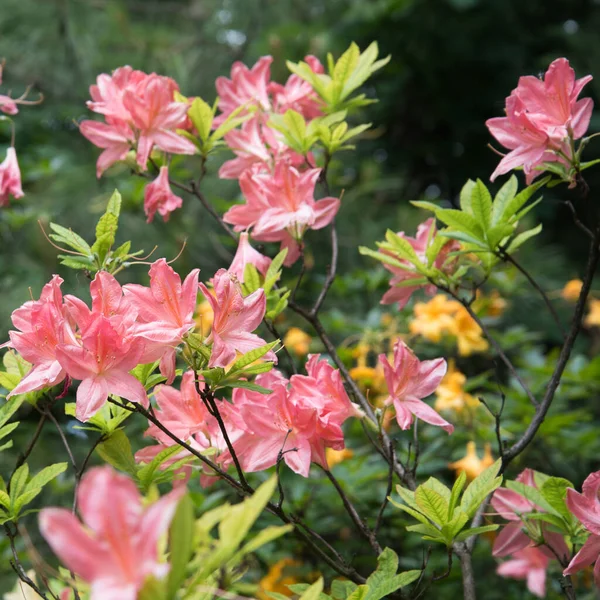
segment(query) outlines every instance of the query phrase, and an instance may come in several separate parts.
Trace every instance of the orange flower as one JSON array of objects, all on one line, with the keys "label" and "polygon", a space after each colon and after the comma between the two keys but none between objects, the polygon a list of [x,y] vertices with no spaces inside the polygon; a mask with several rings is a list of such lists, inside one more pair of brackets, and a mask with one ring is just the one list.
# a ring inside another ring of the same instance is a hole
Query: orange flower
[{"label": "orange flower", "polygon": [[326,457],[327,463],[330,468],[348,459],[350,459],[355,455],[351,449],[345,448],[342,450],[335,450],[332,448],[326,448]]},{"label": "orange flower", "polygon": [[584,323],[585,327],[600,327],[600,300],[596,299],[589,299],[589,309],[588,313],[585,318]]},{"label": "orange flower", "polygon": [[312,339],[311,336],[306,333],[302,330],[296,327],[291,327],[284,336],[283,343],[287,348],[299,357],[306,356],[309,352],[310,343]]},{"label": "orange flower", "polygon": [[439,342],[443,334],[448,332],[453,327],[454,315],[460,307],[459,303],[442,294],[438,294],[431,300],[427,302],[419,302],[414,305],[414,317],[409,324],[409,329],[412,334],[418,334],[433,342]]},{"label": "orange flower", "polygon": [[284,575],[284,570],[286,567],[299,566],[299,562],[289,558],[285,558],[280,560],[274,564],[270,566],[268,573],[259,581],[259,590],[257,596],[258,600],[272,600],[268,592],[278,593],[291,598],[295,594],[286,586],[298,583],[298,579],[291,575]]},{"label": "orange flower", "polygon": [[434,405],[435,411],[452,410],[458,413],[462,413],[465,409],[476,409],[479,405],[479,401],[473,396],[464,391],[464,386],[466,382],[466,378],[464,374],[456,369],[453,361],[450,360],[447,373],[441,381],[436,391],[436,400]]},{"label": "orange flower", "polygon": [[493,464],[494,460],[491,451],[491,446],[486,442],[483,459],[479,458],[476,451],[476,445],[474,441],[467,442],[466,455],[461,459],[448,465],[450,469],[456,471],[457,475],[464,471],[469,481],[473,480],[487,468]]},{"label": "orange flower", "polygon": [[208,301],[204,300],[197,305],[195,321],[199,330],[201,330],[203,337],[208,337],[214,318],[213,309]]},{"label": "orange flower", "polygon": [[460,306],[455,315],[451,330],[452,335],[456,336],[459,354],[462,356],[469,356],[474,353],[486,351],[489,346],[488,342],[483,337],[483,332],[464,306]]},{"label": "orange flower", "polygon": [[561,292],[562,298],[569,302],[576,302],[579,297],[583,283],[580,279],[574,279],[567,282]]}]

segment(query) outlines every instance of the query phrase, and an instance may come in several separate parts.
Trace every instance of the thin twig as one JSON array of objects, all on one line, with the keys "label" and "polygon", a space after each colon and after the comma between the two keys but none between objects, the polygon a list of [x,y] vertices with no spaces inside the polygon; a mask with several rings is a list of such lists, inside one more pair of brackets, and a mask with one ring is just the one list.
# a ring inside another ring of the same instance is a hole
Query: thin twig
[{"label": "thin twig", "polygon": [[42,414],[39,421],[33,436],[29,444],[24,453],[20,454],[17,460],[14,468],[9,478],[8,487],[10,491],[10,481],[12,477],[18,468],[22,466],[30,455],[34,448],[40,436],[47,418],[45,414]]},{"label": "thin twig", "polygon": [[383,522],[383,516],[386,508],[389,502],[389,498],[392,492],[393,488],[394,465],[395,453],[393,444],[390,441],[389,452],[389,466],[387,487],[384,499],[380,507],[373,532],[376,537]]},{"label": "thin twig", "polygon": [[328,478],[334,486],[340,497],[345,508],[359,532],[369,543],[374,551],[378,555],[382,552],[382,548],[378,542],[375,535],[361,518],[351,501],[348,497],[340,484],[332,473],[328,468],[322,467],[323,470]]},{"label": "thin twig", "polygon": [[[271,334],[276,340],[282,341],[282,338],[277,329],[274,322],[270,321],[266,318],[262,319],[264,324]],[[282,343],[281,348],[287,359],[291,369],[292,374],[297,374],[297,369],[294,360],[287,347]]]},{"label": "thin twig", "polygon": [[339,249],[338,248],[338,240],[335,221],[332,221],[330,229],[331,231],[331,244],[332,248],[331,259],[328,269],[327,276],[320,293],[311,310],[311,314],[315,316],[317,315],[324,302],[328,292],[336,277],[338,256]]},{"label": "thin twig", "polygon": [[4,528],[9,541],[13,557],[13,561],[11,561],[11,565],[20,579],[22,581],[30,587],[44,600],[48,600],[46,595],[32,580],[27,574],[21,563],[16,549],[15,540],[17,533],[12,532],[8,524],[4,524]]},{"label": "thin twig", "polygon": [[526,269],[512,256],[502,249],[499,251],[499,257],[513,265],[521,274],[523,274],[530,284],[539,294],[542,298],[553,318],[564,340],[566,336],[566,331],[560,320],[560,318],[547,294],[546,293]]}]

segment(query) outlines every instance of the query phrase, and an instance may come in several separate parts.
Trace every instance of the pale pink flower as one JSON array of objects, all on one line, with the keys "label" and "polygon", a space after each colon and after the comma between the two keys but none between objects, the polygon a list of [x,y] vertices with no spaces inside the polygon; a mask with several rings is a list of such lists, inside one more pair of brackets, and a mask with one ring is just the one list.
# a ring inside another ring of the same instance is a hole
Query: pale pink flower
[{"label": "pale pink flower", "polygon": [[441,427],[450,434],[454,431],[454,426],[444,420],[437,412],[422,400],[432,394],[437,388],[447,369],[447,362],[442,358],[432,360],[420,361],[404,342],[398,340],[394,347],[393,365],[384,353],[379,356],[379,361],[383,368],[389,395],[385,401],[386,405],[393,404],[396,412],[396,419],[401,429],[408,429],[412,424],[414,417],[418,418],[430,424]]},{"label": "pale pink flower", "polygon": [[76,397],[76,415],[79,420],[85,422],[105,404],[109,395],[114,394],[131,401],[147,406],[148,400],[143,386],[129,371],[140,363],[145,349],[143,340],[139,338],[126,337],[113,325],[109,319],[101,314],[95,314],[81,333],[80,343],[73,342],[60,345],[56,349],[56,356],[60,364],[71,378],[81,380]]},{"label": "pale pink flower", "polygon": [[242,284],[244,281],[244,272],[247,264],[251,264],[255,266],[258,272],[265,275],[272,261],[269,257],[263,255],[252,247],[249,240],[249,234],[245,232],[240,233],[238,246],[236,253],[228,271],[236,276]]},{"label": "pale pink flower", "polygon": [[111,166],[116,162],[124,160],[133,145],[135,136],[130,127],[124,122],[116,122],[111,124],[90,120],[86,120],[80,123],[80,132],[94,145],[104,150],[98,158],[96,166],[96,174],[98,178]]},{"label": "pale pink flower", "polygon": [[79,511],[83,520],[83,525],[70,510],[59,508],[44,508],[39,515],[40,531],[48,543],[67,568],[71,570],[89,584],[91,589],[90,600],[135,600],[147,577],[151,575],[162,579],[167,573],[170,565],[159,560],[159,541],[166,532],[185,488],[176,489],[152,504],[144,506],[141,496],[133,482],[125,476],[117,473],[109,467],[100,467],[89,470],[83,477],[77,493]]},{"label": "pale pink flower", "polygon": [[182,206],[183,200],[172,192],[169,181],[168,166],[162,166],[156,179],[151,183],[146,185],[144,193],[144,210],[147,216],[147,222],[150,223],[153,219],[157,210],[165,222],[169,221],[170,213]]},{"label": "pale pink flower", "polygon": [[8,147],[5,160],[0,165],[0,207],[8,205],[10,195],[17,199],[24,196],[22,188],[21,175],[14,147]]},{"label": "pale pink flower", "polygon": [[231,79],[224,77],[218,77],[215,84],[219,100],[219,107],[221,114],[214,121],[215,126],[219,125],[235,110],[241,106],[254,107],[264,111],[270,110],[271,106],[268,91],[270,76],[270,66],[273,60],[271,56],[262,56],[251,69],[239,61],[233,64],[231,70]]},{"label": "pale pink flower", "polygon": [[244,177],[239,181],[248,204],[232,207],[224,216],[224,220],[233,225],[237,232],[253,226],[253,239],[270,242],[280,242],[282,247],[288,248],[285,264],[289,267],[300,255],[300,242],[307,229],[322,229],[332,222],[340,206],[340,199],[331,197],[315,200],[314,195],[316,183],[320,174],[320,169],[309,169],[302,172],[284,163],[278,163],[274,175],[264,174],[251,174]]},{"label": "pale pink flower", "polygon": [[[310,83],[309,83],[297,75],[292,74],[284,85],[273,82],[269,83],[269,91],[273,97],[273,102],[276,112],[283,113],[291,109],[303,115],[305,119],[310,120],[323,114],[322,108],[323,104],[314,90]],[[324,73],[324,68],[319,59],[311,55],[304,57],[304,62],[308,64],[314,73],[320,74]]]},{"label": "pale pink flower", "polygon": [[514,553],[512,559],[500,564],[497,569],[497,573],[502,576],[520,580],[526,580],[528,589],[533,594],[541,598],[545,598],[546,588],[546,571],[550,560],[548,556],[538,548],[531,546]]},{"label": "pale pink flower", "polygon": [[200,282],[200,288],[213,309],[214,319],[210,335],[206,343],[212,343],[212,349],[209,367],[224,367],[236,358],[236,352],[244,353],[267,344],[264,340],[252,332],[258,327],[264,317],[266,308],[266,297],[263,289],[259,289],[246,297],[243,296],[239,282],[226,269],[220,269],[213,278],[214,296],[204,284]]},{"label": "pale pink flower", "polygon": [[145,361],[161,359],[160,368],[162,374],[171,382],[175,375],[175,353],[184,336],[195,324],[193,316],[196,307],[199,269],[191,270],[182,284],[180,276],[167,264],[166,259],[159,259],[150,267],[150,288],[132,283],[123,286],[123,293],[137,313],[137,322],[136,335],[146,340]]},{"label": "pale pink flower", "polygon": [[[128,122],[131,118],[129,110],[124,106],[123,97],[126,90],[131,90],[135,95],[150,75],[128,66],[124,66],[116,69],[111,75],[101,73],[97,78],[97,83],[89,88],[92,100],[87,102],[88,109],[105,116],[108,123],[113,123],[117,121]],[[178,90],[177,84],[173,81],[166,78],[173,92]]]},{"label": "pale pink flower", "polygon": [[235,179],[240,178],[242,174],[248,171],[252,173],[271,173],[278,163],[285,163],[295,166],[300,166],[305,162],[305,158],[285,145],[282,134],[261,123],[257,117],[243,123],[240,129],[236,129],[226,134],[225,139],[228,147],[236,154],[236,158],[226,161],[219,170],[219,177],[223,179]]},{"label": "pale pink flower", "polygon": [[335,427],[339,428],[350,417],[362,418],[364,414],[359,407],[350,400],[344,386],[340,371],[332,366],[327,360],[317,354],[308,356],[306,367],[307,375],[293,375],[290,380],[292,397],[297,404],[306,404],[316,407],[318,414],[318,423],[321,428]]},{"label": "pale pink flower", "polygon": [[600,587],[600,500],[599,496],[600,488],[600,470],[589,475],[583,483],[583,494],[579,493],[572,489],[567,489],[566,503],[569,509],[591,534],[583,546],[571,561],[564,573],[566,575],[572,574],[594,563],[594,578],[597,586]]},{"label": "pale pink flower", "polygon": [[[383,295],[381,304],[390,304],[397,303],[399,309],[403,308],[408,302],[415,291],[423,289],[427,295],[433,296],[438,290],[434,285],[418,283],[414,285],[399,285],[411,280],[422,279],[422,275],[407,261],[396,256],[392,252],[382,249],[381,253],[391,255],[405,265],[406,269],[383,263],[384,267],[394,275],[390,281],[390,289]],[[433,242],[437,233],[437,229],[434,217],[419,224],[415,238],[408,236],[403,232],[398,232],[398,236],[407,241],[414,249],[421,262],[427,265],[426,251]],[[434,262],[434,266],[440,269],[448,271],[453,268],[452,264],[446,264],[449,253],[458,249],[458,243],[450,240],[441,249]]]},{"label": "pale pink flower", "polygon": [[123,94],[123,105],[130,115],[131,126],[137,130],[137,161],[140,167],[145,170],[148,158],[154,145],[166,152],[178,154],[195,154],[196,148],[192,142],[177,134],[175,130],[181,127],[186,121],[188,106],[186,102],[178,102],[174,100],[174,93],[178,88],[177,84],[170,78],[157,75],[153,73],[139,83],[135,90],[126,89]]},{"label": "pale pink flower", "polygon": [[[235,449],[244,469],[249,472],[260,471],[275,465],[281,452],[284,461],[293,471],[308,478],[311,462],[318,462],[326,467],[325,452],[325,439],[317,434],[317,411],[315,407],[294,403],[287,388],[287,380],[276,374],[268,373],[257,376],[256,383],[273,391],[268,396],[255,392],[236,390],[234,405],[247,430],[247,435],[240,436],[235,445]],[[244,397],[244,401],[240,403],[240,397]]]},{"label": "pale pink flower", "polygon": [[593,78],[589,75],[578,80],[567,59],[559,58],[550,65],[543,79],[530,76],[520,78],[517,88],[511,93],[506,103],[506,117],[489,119],[486,124],[494,137],[510,151],[501,161],[491,177],[492,179],[517,167],[523,167],[528,183],[541,172],[539,168],[543,162],[559,160],[566,163],[565,158],[557,156],[556,151],[566,152],[570,160],[569,138],[575,140],[584,136],[588,128],[594,102],[588,98],[580,100],[577,99],[585,85]]},{"label": "pale pink flower", "polygon": [[65,379],[65,371],[57,359],[57,347],[67,340],[74,341],[74,335],[66,319],[60,287],[64,281],[56,274],[49,283],[44,286],[39,300],[27,302],[12,313],[13,325],[20,331],[9,331],[10,341],[2,346],[14,348],[27,361],[32,363],[33,367],[10,393],[8,397],[54,386]]}]

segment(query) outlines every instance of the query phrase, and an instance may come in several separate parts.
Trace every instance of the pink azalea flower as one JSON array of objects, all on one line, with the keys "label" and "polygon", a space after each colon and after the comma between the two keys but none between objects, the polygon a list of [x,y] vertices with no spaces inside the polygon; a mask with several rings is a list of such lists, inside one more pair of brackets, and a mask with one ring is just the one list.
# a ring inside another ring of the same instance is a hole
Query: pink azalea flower
[{"label": "pink azalea flower", "polygon": [[254,265],[260,274],[265,275],[272,261],[269,257],[265,256],[253,248],[249,241],[249,234],[245,232],[240,233],[238,247],[236,253],[228,271],[236,276],[242,284],[244,281],[244,273],[246,265],[250,264]]},{"label": "pink azalea flower", "polygon": [[[276,112],[283,113],[291,109],[303,115],[305,119],[310,120],[323,114],[322,109],[322,103],[311,85],[306,81],[293,73],[284,85],[273,82],[269,83],[269,91],[273,96],[273,102]],[[324,68],[320,61],[315,56],[309,55],[304,58],[304,62],[308,64],[314,73],[324,73]]]},{"label": "pink azalea flower", "polygon": [[210,335],[206,341],[213,344],[209,367],[224,367],[236,358],[236,352],[244,353],[267,344],[264,340],[252,332],[258,327],[264,317],[266,306],[266,299],[264,290],[260,289],[243,298],[239,282],[226,269],[219,269],[212,280],[215,294],[213,295],[204,284],[200,282],[200,288],[213,309],[214,318]]},{"label": "pink azalea flower", "polygon": [[0,207],[8,205],[10,195],[17,199],[24,196],[22,188],[21,175],[14,147],[8,147],[5,160],[0,165]]},{"label": "pink azalea flower", "polygon": [[362,418],[364,414],[360,408],[350,400],[344,386],[340,371],[332,366],[326,359],[322,359],[320,355],[308,355],[306,366],[307,375],[293,375],[290,379],[292,396],[298,404],[302,403],[309,404],[317,408],[319,424],[324,428],[331,426],[340,426],[350,417]]},{"label": "pink azalea flower", "polygon": [[147,216],[147,222],[151,223],[157,210],[165,222],[169,221],[170,213],[182,206],[183,200],[172,192],[169,181],[168,166],[161,166],[158,177],[151,183],[146,185],[144,195],[144,210]]},{"label": "pink azalea flower", "polygon": [[[415,291],[423,288],[427,295],[434,295],[437,291],[435,286],[427,284],[420,284],[398,287],[398,285],[414,279],[421,279],[422,275],[408,262],[395,256],[386,250],[380,252],[393,256],[408,267],[405,269],[383,263],[384,267],[394,275],[390,281],[390,289],[383,295],[381,304],[390,304],[397,303],[399,309],[403,308],[408,302]],[[404,232],[399,232],[397,235],[409,242],[423,263],[427,264],[426,251],[433,242],[437,233],[437,229],[434,218],[429,218],[418,226],[416,237],[407,236]],[[445,264],[449,253],[458,249],[458,243],[450,240],[440,251],[433,265],[440,269],[450,270],[453,266]]]},{"label": "pink azalea flower", "polygon": [[113,124],[103,123],[91,120],[86,120],[80,123],[80,132],[94,145],[104,150],[100,155],[97,161],[96,168],[96,172],[98,179],[110,166],[119,161],[124,160],[133,145],[135,135],[125,122],[117,122]]},{"label": "pink azalea flower", "polygon": [[[154,393],[159,408],[156,412],[156,417],[162,424],[180,439],[187,440],[192,436],[206,428],[206,422],[215,418],[210,416],[206,407],[195,387],[195,372],[187,371],[182,377],[180,390],[167,385],[160,385],[155,388]],[[151,436],[168,446],[173,444],[172,439],[165,434],[155,425],[151,424],[145,435]],[[201,384],[202,389],[205,384]]]},{"label": "pink azalea flower", "polygon": [[174,131],[179,128],[185,123],[188,107],[187,103],[174,101],[174,93],[178,88],[177,84],[170,78],[151,74],[137,86],[136,90],[126,89],[123,94],[123,105],[130,113],[132,126],[138,131],[137,148],[137,161],[140,167],[145,170],[148,158],[154,145],[166,152],[178,154],[195,154],[196,148],[194,144]]},{"label": "pink azalea flower", "polygon": [[66,343],[56,347],[56,356],[63,369],[74,379],[82,380],[77,390],[76,415],[79,420],[85,422],[105,404],[109,395],[114,394],[147,407],[148,400],[143,386],[129,371],[139,364],[144,351],[144,341],[138,338],[126,337],[102,314],[95,314],[81,334],[80,343]]},{"label": "pink azalea flower", "polygon": [[[101,73],[97,78],[97,84],[90,86],[90,95],[92,100],[87,102],[88,109],[105,116],[108,123],[120,122],[128,122],[131,118],[129,110],[124,106],[123,97],[126,90],[131,90],[135,95],[149,76],[141,71],[132,69],[129,65],[117,68],[111,75]],[[168,80],[173,92],[178,89],[177,84],[173,81]]]},{"label": "pink azalea flower", "polygon": [[566,163],[565,157],[560,157],[555,153],[560,150],[570,156],[568,138],[575,140],[584,136],[589,124],[594,102],[589,98],[577,100],[583,88],[593,77],[587,76],[576,81],[574,72],[566,58],[559,58],[551,64],[543,79],[530,76],[520,78],[518,85],[506,101],[506,117],[489,119],[486,123],[492,135],[505,147],[511,151],[501,161],[491,177],[492,182],[497,176],[518,167],[523,167],[528,184],[542,171],[538,169],[544,162],[559,160]]},{"label": "pink azalea flower", "polygon": [[307,229],[322,229],[332,222],[340,206],[340,200],[332,197],[314,200],[314,191],[321,169],[309,169],[301,173],[296,169],[284,163],[278,163],[274,175],[263,174],[249,175],[242,178],[240,184],[247,201],[246,205],[232,207],[224,216],[224,220],[233,225],[235,230],[240,231],[252,226],[254,239],[262,241],[280,242],[282,247],[294,250],[288,253],[285,263],[289,267],[300,254],[300,242]]},{"label": "pink azalea flower", "polygon": [[137,326],[136,335],[144,339],[147,347],[144,357],[146,361],[161,359],[160,368],[162,374],[171,382],[175,375],[175,352],[184,335],[196,325],[193,318],[197,297],[199,269],[192,270],[182,284],[180,276],[168,265],[165,259],[159,259],[150,267],[150,288],[135,284],[128,284],[123,287],[124,295],[137,312]]},{"label": "pink azalea flower", "polygon": [[[279,454],[283,452],[283,460],[293,471],[308,478],[311,462],[315,461],[325,466],[325,440],[317,434],[317,411],[315,407],[294,403],[287,388],[287,380],[275,374],[268,373],[257,376],[257,383],[273,391],[268,396],[255,392],[236,390],[234,405],[247,430],[247,435],[239,437],[235,445],[235,449],[245,471],[252,472],[263,470],[276,464]],[[240,404],[240,396],[244,396],[244,401]]]},{"label": "pink azalea flower", "polygon": [[17,103],[14,99],[9,96],[0,94],[0,111],[6,114],[10,115],[14,115],[18,113],[18,108]]},{"label": "pink azalea flower", "polygon": [[522,580],[526,580],[528,589],[533,594],[541,598],[545,598],[546,588],[546,572],[550,559],[538,548],[531,546],[514,553],[512,559],[505,562],[498,566],[497,573],[502,576]]},{"label": "pink azalea flower", "polygon": [[257,117],[243,123],[240,129],[236,129],[226,134],[225,139],[228,147],[236,154],[236,158],[226,161],[219,170],[219,177],[223,179],[237,179],[247,171],[254,173],[269,173],[273,171],[276,164],[283,162],[296,166],[302,165],[305,161],[303,156],[293,151],[286,146],[280,133],[261,123]]},{"label": "pink azalea flower", "polygon": [[396,413],[396,419],[401,429],[408,429],[412,424],[414,417],[418,418],[430,424],[441,427],[450,434],[454,431],[454,426],[444,420],[439,414],[422,400],[433,393],[437,388],[447,369],[447,362],[442,358],[432,360],[420,361],[403,341],[397,341],[394,347],[393,365],[384,353],[379,356],[379,361],[383,367],[389,395],[386,401],[386,406],[393,403]]},{"label": "pink azalea flower", "polygon": [[220,77],[216,80],[216,88],[219,99],[219,108],[222,114],[215,119],[214,125],[218,126],[236,109],[241,106],[254,106],[267,112],[271,107],[268,91],[270,76],[270,66],[273,60],[271,56],[262,56],[250,70],[242,62],[236,62],[232,65],[231,74],[231,79]]},{"label": "pink azalea flower", "polygon": [[581,494],[572,489],[567,489],[566,503],[569,509],[580,521],[591,534],[583,546],[571,561],[564,573],[566,575],[572,574],[594,563],[594,578],[597,586],[600,587],[600,501],[599,497],[600,487],[600,471],[591,474],[587,477],[583,485],[583,493]]},{"label": "pink azalea flower", "polygon": [[125,476],[117,473],[109,467],[98,467],[87,472],[82,479],[77,495],[79,510],[83,520],[83,525],[70,510],[59,508],[44,508],[39,515],[40,531],[48,543],[67,568],[73,571],[91,586],[91,600],[135,600],[147,577],[151,575],[161,579],[168,573],[169,563],[160,562],[158,547],[160,538],[166,533],[185,488],[177,489],[150,505],[144,506],[140,495],[134,483]]},{"label": "pink azalea flower", "polygon": [[65,372],[57,358],[57,347],[67,340],[74,341],[74,335],[66,319],[60,287],[64,281],[56,274],[49,283],[44,286],[39,300],[27,302],[12,313],[13,324],[20,331],[9,331],[10,341],[1,346],[14,348],[24,359],[33,365],[32,369],[10,393],[8,397],[54,386],[64,380]]}]

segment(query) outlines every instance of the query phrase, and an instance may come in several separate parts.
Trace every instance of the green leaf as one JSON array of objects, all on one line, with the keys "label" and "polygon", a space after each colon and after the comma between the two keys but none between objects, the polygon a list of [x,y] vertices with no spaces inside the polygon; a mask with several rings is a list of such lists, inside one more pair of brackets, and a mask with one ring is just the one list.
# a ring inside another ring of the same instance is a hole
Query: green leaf
[{"label": "green leaf", "polygon": [[449,546],[453,543],[454,539],[467,523],[470,517],[459,509],[456,509],[452,519],[442,527],[441,532],[447,545]]},{"label": "green leaf", "polygon": [[422,486],[431,489],[439,494],[446,502],[450,502],[451,493],[449,489],[442,483],[434,477],[430,477],[427,481],[422,484]]},{"label": "green leaf", "polygon": [[462,188],[460,194],[460,206],[462,211],[469,214],[473,216],[473,212],[471,206],[471,201],[473,190],[476,184],[473,180],[469,179]]},{"label": "green leaf", "polygon": [[135,475],[137,471],[137,466],[132,451],[130,442],[126,434],[121,430],[116,430],[109,438],[98,445],[97,451],[101,458],[112,466],[131,475]]},{"label": "green leaf", "polygon": [[[175,445],[168,447],[161,451],[147,464],[141,465],[143,466],[136,465],[137,471],[136,476],[143,490],[146,492],[154,481],[156,472],[160,469],[161,465],[171,457],[180,452],[182,449],[179,445],[175,444]],[[184,459],[184,463],[195,459],[192,454]]]},{"label": "green leaf", "polygon": [[[0,407],[0,427],[5,425],[8,421],[13,415],[20,407],[23,403],[25,399],[25,395],[19,395],[19,396],[12,398]],[[1,382],[0,380],[0,385],[5,385]]]},{"label": "green leaf", "polygon": [[466,489],[463,495],[460,506],[462,511],[466,513],[471,518],[487,496],[501,485],[502,481],[502,477],[497,475],[501,466],[501,459],[498,459],[495,463],[486,469],[476,478],[472,481]]},{"label": "green leaf", "polygon": [[272,390],[263,387],[254,383],[239,380],[237,381],[225,381],[220,384],[222,387],[247,389],[247,390],[259,392],[263,394],[268,394],[272,393]]},{"label": "green leaf", "polygon": [[472,190],[471,204],[471,208],[473,215],[482,228],[484,232],[488,230],[491,222],[492,208],[492,198],[490,192],[480,179],[477,179],[476,183]]},{"label": "green leaf", "polygon": [[518,188],[518,182],[517,177],[513,174],[501,188],[496,195],[493,203],[491,224],[496,225],[504,221],[503,218],[506,206],[516,195]]},{"label": "green leaf", "polygon": [[50,229],[55,233],[51,233],[49,237],[59,244],[61,243],[66,245],[72,249],[89,257],[92,253],[92,250],[87,242],[80,236],[71,230],[54,223],[49,223]]},{"label": "green leaf", "polygon": [[24,491],[29,475],[29,468],[26,462],[15,471],[10,481],[10,492],[11,498],[15,499]]},{"label": "green leaf", "polygon": [[287,247],[276,255],[269,266],[265,275],[265,282],[263,287],[266,295],[270,292],[273,286],[280,277],[280,272],[288,252]]},{"label": "green leaf", "polygon": [[468,234],[477,239],[482,239],[482,229],[477,219],[466,212],[454,209],[438,209],[436,213],[437,218],[441,220],[444,224],[457,230]]},{"label": "green leaf", "polygon": [[206,142],[210,136],[214,115],[212,108],[201,97],[195,97],[188,111],[188,114],[198,133],[198,135],[203,142]]},{"label": "green leaf", "polygon": [[546,177],[529,186],[523,190],[512,199],[507,202],[503,213],[499,220],[508,222],[515,219],[514,218],[516,214],[525,204],[535,192],[547,183],[550,179],[550,177]]},{"label": "green leaf", "polygon": [[459,542],[464,541],[470,537],[474,535],[479,535],[486,532],[495,531],[500,526],[497,524],[492,524],[494,525],[489,525],[466,529],[456,536],[455,541]]},{"label": "green leaf", "polygon": [[513,225],[504,223],[496,225],[488,229],[486,235],[490,249],[494,250],[502,241],[513,233],[515,226]]},{"label": "green leaf", "polygon": [[345,600],[349,595],[355,591],[358,586],[353,582],[349,580],[335,579],[331,583],[331,594],[335,600]]},{"label": "green leaf", "polygon": [[448,503],[441,494],[434,490],[421,485],[417,489],[415,493],[416,503],[423,514],[440,526],[447,522],[448,510]]},{"label": "green leaf", "polygon": [[42,488],[52,480],[67,469],[68,464],[65,462],[57,463],[44,468],[28,481],[24,491],[29,492],[35,490],[41,491]]},{"label": "green leaf", "polygon": [[186,576],[186,569],[194,550],[194,504],[187,493],[179,502],[174,516],[170,526],[170,568],[167,580],[166,591],[166,596],[167,600],[174,599],[181,588]]},{"label": "green leaf", "polygon": [[247,295],[255,291],[260,288],[260,278],[259,273],[255,266],[251,263],[246,263],[244,270],[244,287],[247,291]]},{"label": "green leaf", "polygon": [[110,198],[105,212],[100,219],[96,227],[96,240],[90,250],[98,255],[100,264],[103,264],[107,255],[114,243],[116,234],[118,227],[118,222],[121,205],[121,195],[116,189]]},{"label": "green leaf", "polygon": [[465,471],[461,471],[454,484],[451,493],[449,501],[448,512],[447,520],[450,521],[453,517],[454,511],[458,503],[460,496],[465,484],[467,479]]},{"label": "green leaf", "polygon": [[242,355],[232,366],[228,374],[228,375],[234,372],[243,370],[247,366],[264,356],[279,344],[279,340],[266,344],[258,348],[256,348]]},{"label": "green leaf", "polygon": [[358,63],[360,55],[360,49],[353,41],[350,46],[340,57],[336,63],[332,76],[335,82],[345,83],[356,67]]},{"label": "green leaf", "polygon": [[551,477],[542,484],[540,491],[541,493],[547,501],[555,510],[558,513],[568,521],[569,521],[574,517],[566,505],[565,501],[566,497],[567,489],[574,487],[572,483],[564,478],[556,477]]},{"label": "green leaf", "polygon": [[515,251],[526,242],[533,237],[539,234],[542,230],[542,223],[533,228],[525,231],[517,235],[511,242],[506,250],[507,253],[509,254]]}]

